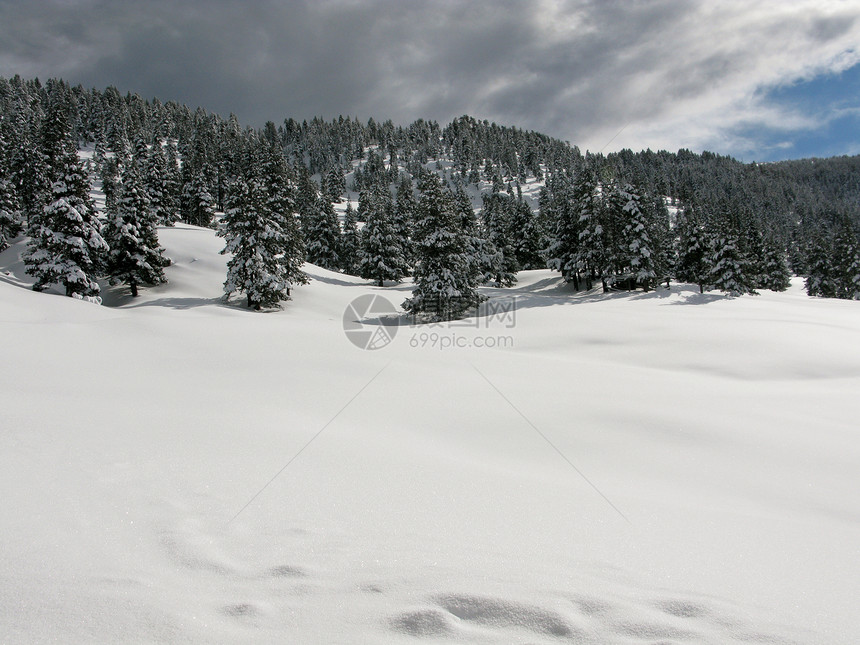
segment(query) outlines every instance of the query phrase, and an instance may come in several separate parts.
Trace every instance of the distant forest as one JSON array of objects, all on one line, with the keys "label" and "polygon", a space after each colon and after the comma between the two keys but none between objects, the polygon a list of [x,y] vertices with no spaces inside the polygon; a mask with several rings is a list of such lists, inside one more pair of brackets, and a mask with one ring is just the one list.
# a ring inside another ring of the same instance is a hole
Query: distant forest
[{"label": "distant forest", "polygon": [[[155,228],[179,221],[218,229],[233,257],[224,291],[245,293],[252,308],[270,307],[289,297],[289,286],[306,280],[299,267],[303,261],[372,279],[380,285],[412,275],[417,287],[406,309],[440,318],[456,317],[481,300],[474,288],[481,284],[512,286],[520,269],[555,269],[577,288],[650,289],[674,279],[737,294],[786,289],[790,273],[805,277],[809,295],[860,298],[860,156],[750,164],[712,153],[652,151],[593,154],[546,135],[463,116],[444,126],[420,119],[407,126],[348,117],[267,123],[261,130],[241,126],[234,114],[226,118],[173,102],[73,86],[61,80],[24,79],[0,79],[0,250],[22,233],[29,238],[25,261],[39,288],[62,283],[70,296],[97,297],[99,276],[131,287],[162,282],[168,260],[162,257]],[[105,193],[104,213],[96,211],[90,192],[97,182]],[[349,190],[359,197],[339,218],[333,205],[342,204]],[[540,184],[538,199],[524,198],[523,189]],[[85,163],[74,153],[88,145],[95,150]]]}]

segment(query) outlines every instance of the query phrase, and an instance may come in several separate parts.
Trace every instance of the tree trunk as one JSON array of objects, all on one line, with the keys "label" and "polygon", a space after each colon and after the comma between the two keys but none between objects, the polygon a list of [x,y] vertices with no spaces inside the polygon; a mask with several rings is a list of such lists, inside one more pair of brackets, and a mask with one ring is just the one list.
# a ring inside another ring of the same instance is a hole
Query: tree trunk
[{"label": "tree trunk", "polygon": [[138,297],[138,288],[136,282],[132,281],[129,284],[131,292],[132,297]]}]

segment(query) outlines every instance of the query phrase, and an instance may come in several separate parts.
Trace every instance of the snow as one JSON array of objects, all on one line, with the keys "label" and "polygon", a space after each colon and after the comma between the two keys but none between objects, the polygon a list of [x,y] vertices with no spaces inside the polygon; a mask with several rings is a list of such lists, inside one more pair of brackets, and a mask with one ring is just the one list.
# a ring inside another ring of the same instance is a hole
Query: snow
[{"label": "snow", "polygon": [[807,298],[797,278],[788,292],[731,298],[687,284],[648,293],[575,293],[550,271],[521,272],[515,289],[488,289],[482,316],[446,325],[402,326],[385,348],[362,351],[343,334],[343,313],[355,297],[379,293],[396,306],[410,295],[410,283],[385,287],[306,265],[313,282],[296,288],[281,312],[259,314],[221,298],[227,260],[213,231],[178,224],[158,231],[169,258],[168,284],[143,290],[134,301],[122,287],[103,287],[104,306],[29,290],[20,260],[23,238],[0,255],[0,485],[3,491],[0,525],[0,641],[14,643],[214,642],[381,643],[450,642],[483,643],[854,643],[860,628],[860,462],[856,400],[860,384],[860,302]]}]

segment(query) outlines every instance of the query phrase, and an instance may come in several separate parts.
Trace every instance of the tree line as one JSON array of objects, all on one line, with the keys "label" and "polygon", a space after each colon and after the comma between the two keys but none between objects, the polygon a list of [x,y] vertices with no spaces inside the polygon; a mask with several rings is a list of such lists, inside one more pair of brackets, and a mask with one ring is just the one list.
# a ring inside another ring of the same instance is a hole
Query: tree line
[{"label": "tree line", "polygon": [[[860,157],[748,165],[713,153],[622,152],[605,155],[582,154],[576,147],[540,134],[461,116],[446,127],[422,119],[406,127],[355,119],[268,122],[263,129],[242,128],[234,115],[224,119],[207,111],[115,91],[86,90],[55,80],[0,79],[0,249],[21,232],[30,237],[24,260],[38,290],[59,283],[69,295],[96,298],[99,277],[127,285],[134,296],[139,286],[162,283],[168,261],[157,241],[157,227],[180,222],[217,228],[230,255],[225,293],[244,293],[251,308],[269,308],[290,297],[290,287],[308,280],[300,268],[304,261],[385,284],[413,276],[416,290],[404,306],[413,313],[441,318],[458,316],[479,302],[478,285],[512,286],[519,270],[549,267],[577,288],[650,288],[673,279],[736,294],[786,289],[791,274],[804,275],[810,295],[860,298],[860,265],[857,226],[860,219]],[[90,196],[92,183],[100,183],[105,196],[104,214],[97,212]],[[523,197],[523,186],[542,184],[537,204]],[[92,162],[83,163],[76,152],[83,145],[94,147]],[[356,207],[349,200],[341,218],[334,206],[357,194]]]}]

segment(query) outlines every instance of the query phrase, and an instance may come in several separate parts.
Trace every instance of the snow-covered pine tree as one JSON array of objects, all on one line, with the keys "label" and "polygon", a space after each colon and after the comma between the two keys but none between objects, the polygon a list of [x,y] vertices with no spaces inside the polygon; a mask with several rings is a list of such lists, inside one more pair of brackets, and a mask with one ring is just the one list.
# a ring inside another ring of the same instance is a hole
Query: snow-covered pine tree
[{"label": "snow-covered pine tree", "polygon": [[110,248],[107,258],[107,275],[111,284],[125,284],[129,286],[132,297],[138,297],[138,286],[161,284],[167,282],[163,269],[171,263],[163,254],[164,250],[159,244],[156,230],[157,222],[145,190],[138,161],[134,158],[123,168],[116,203],[107,213],[107,220],[103,228],[103,235]]},{"label": "snow-covered pine tree", "polygon": [[112,156],[102,158],[99,164],[98,173],[100,175],[102,191],[105,197],[105,210],[110,211],[115,209],[118,198],[119,188],[119,184],[120,166],[116,157]]},{"label": "snow-covered pine tree", "polygon": [[406,300],[402,305],[406,311],[419,318],[434,321],[451,320],[463,317],[465,313],[485,299],[478,291],[466,242],[459,228],[458,217],[450,196],[444,192],[440,181],[434,173],[425,173],[419,187],[422,193],[418,204],[415,230],[417,259],[414,275],[415,286],[412,292],[412,298]]},{"label": "snow-covered pine tree", "polygon": [[716,227],[713,236],[710,278],[709,282],[713,287],[733,296],[747,294],[756,295],[753,280],[749,273],[749,264],[741,249],[735,228],[729,217],[724,213],[722,219],[715,223]]},{"label": "snow-covered pine tree", "polygon": [[517,201],[512,214],[511,229],[512,240],[511,245],[514,257],[519,268],[527,270],[544,268],[546,264],[542,254],[545,244],[544,236],[538,220],[528,203],[520,197]]},{"label": "snow-covered pine tree", "polygon": [[345,177],[341,169],[336,165],[332,165],[326,176],[326,189],[327,199],[333,203],[340,203],[343,201],[342,197],[346,190],[346,184]]},{"label": "snow-covered pine tree", "polygon": [[679,227],[676,276],[679,281],[697,284],[702,294],[711,277],[711,260],[712,256],[710,238],[706,229],[693,207],[687,206],[682,212],[679,222]]},{"label": "snow-covered pine tree", "polygon": [[175,197],[168,157],[160,139],[156,137],[149,149],[143,167],[143,178],[145,191],[150,203],[150,208],[157,223],[162,226],[173,226],[178,218],[178,206]]},{"label": "snow-covered pine tree", "polygon": [[18,235],[22,229],[20,218],[20,210],[14,185],[12,181],[0,175],[0,252],[8,247],[10,240]]},{"label": "snow-covered pine tree", "polygon": [[344,215],[343,228],[341,239],[341,248],[340,252],[341,268],[347,274],[355,276],[358,272],[359,255],[361,246],[361,238],[357,223],[357,214],[350,201],[348,200]]},{"label": "snow-covered pine tree", "polygon": [[20,233],[22,229],[21,217],[20,213],[21,209],[16,188],[11,173],[11,141],[13,134],[7,115],[0,115],[0,251],[8,247],[9,241]]},{"label": "snow-covered pine tree", "polygon": [[149,155],[149,147],[146,142],[142,133],[138,133],[135,137],[130,152],[130,159],[137,164],[139,168],[143,168]]},{"label": "snow-covered pine tree", "polygon": [[182,191],[183,217],[186,222],[195,226],[208,227],[212,224],[214,217],[215,201],[209,189],[206,171],[202,168],[192,172],[190,180],[184,184]]},{"label": "snow-covered pine tree", "polygon": [[40,125],[39,136],[39,149],[45,164],[48,168],[49,178],[52,183],[62,174],[62,167],[65,162],[65,158],[71,148],[76,148],[77,142],[73,140],[72,127],[69,120],[69,107],[64,100],[51,100],[44,118]]},{"label": "snow-covered pine tree", "polygon": [[290,296],[290,285],[309,283],[309,278],[302,270],[305,254],[305,244],[301,230],[301,224],[295,200],[295,178],[287,164],[281,145],[276,142],[263,147],[261,155],[262,161],[259,165],[259,173],[262,185],[265,189],[267,211],[279,225],[282,232],[281,264],[284,276],[288,284],[287,295]]},{"label": "snow-covered pine tree", "polygon": [[326,269],[334,271],[338,271],[342,263],[340,258],[341,242],[341,234],[340,225],[332,203],[328,199],[325,192],[321,192],[314,208],[305,214],[304,223],[304,232],[306,248],[306,261]]},{"label": "snow-covered pine tree", "polygon": [[373,188],[363,193],[364,202],[360,207],[367,219],[362,232],[359,259],[359,273],[363,278],[375,280],[378,286],[383,287],[385,280],[400,282],[408,271],[404,250],[404,240],[394,228],[394,208],[390,193],[385,185],[376,184]]},{"label": "snow-covered pine tree", "polygon": [[319,188],[312,178],[306,167],[300,164],[294,171],[295,175],[295,185],[293,193],[294,206],[301,222],[302,233],[306,243],[310,240],[310,229],[317,216],[317,207],[320,199]]},{"label": "snow-covered pine tree", "polygon": [[576,268],[586,276],[586,288],[591,289],[591,279],[600,278],[605,293],[609,290],[608,278],[611,272],[612,248],[605,225],[606,212],[596,171],[590,167],[585,167],[575,185],[573,195],[573,208],[578,217],[578,245],[575,257]]},{"label": "snow-covered pine tree", "polygon": [[180,218],[181,195],[182,189],[182,176],[180,168],[177,146],[173,140],[167,139],[164,143],[163,148],[166,158],[166,173],[164,177],[164,189],[166,202],[168,203],[175,214],[175,221]]},{"label": "snow-covered pine tree", "polygon": [[833,251],[832,264],[835,292],[836,298],[849,299],[860,299],[860,244],[853,226],[847,217],[843,217],[836,232],[832,246]]},{"label": "snow-covered pine tree", "polygon": [[779,292],[784,291],[790,286],[790,282],[791,274],[788,265],[787,254],[775,239],[771,239],[763,241],[763,254],[761,263],[762,271],[759,287],[761,288]]},{"label": "snow-covered pine tree", "polygon": [[860,253],[855,250],[853,257],[849,256],[850,263],[847,265],[847,269],[845,273],[845,297],[856,300],[860,300]]},{"label": "snow-covered pine tree", "polygon": [[21,210],[22,223],[25,230],[29,230],[41,216],[45,205],[51,201],[52,183],[51,171],[46,162],[46,158],[41,149],[38,138],[31,127],[19,127],[16,144],[9,155],[9,177],[12,182]]},{"label": "snow-covered pine tree", "polygon": [[735,229],[740,232],[737,237],[741,253],[745,261],[745,269],[750,286],[754,289],[762,288],[766,280],[765,253],[765,242],[761,224],[756,218],[748,205],[737,208],[735,219],[739,222]]},{"label": "snow-covered pine tree", "polygon": [[575,288],[579,290],[579,267],[577,263],[579,252],[579,216],[574,207],[572,187],[566,178],[559,176],[552,181],[552,190],[543,192],[541,196],[541,219],[546,223],[550,233],[548,247],[545,252],[549,269],[560,272],[565,282],[573,283]]},{"label": "snow-covered pine tree", "polygon": [[108,247],[100,232],[101,226],[93,203],[90,197],[90,186],[73,144],[67,142],[68,148],[64,154],[55,160],[53,172],[56,178],[52,185],[52,200],[44,207],[44,211],[31,225],[29,232],[31,241],[24,255],[27,274],[35,277],[34,290],[41,291],[53,284],[59,284],[65,288],[66,295],[98,299],[100,290],[97,277],[103,266]]},{"label": "snow-covered pine tree", "polygon": [[216,148],[214,119],[198,108],[193,117],[193,125],[185,137],[180,139],[182,163],[181,170],[180,210],[182,219],[189,224],[208,228],[212,225],[217,204],[217,187]]},{"label": "snow-covered pine tree", "polygon": [[262,162],[257,151],[250,151],[243,175],[235,179],[227,193],[226,212],[220,223],[218,235],[225,238],[226,244],[223,254],[233,254],[228,263],[228,274],[224,286],[226,297],[237,291],[246,294],[248,307],[257,310],[275,307],[283,300],[290,299],[291,285],[308,283],[308,278],[301,270],[304,252],[298,223],[289,197],[285,165],[279,151],[267,147],[262,153]]},{"label": "snow-covered pine tree", "polygon": [[517,282],[516,274],[520,268],[515,255],[513,245],[514,234],[512,228],[515,205],[514,200],[508,195],[500,193],[483,194],[483,206],[480,219],[484,238],[491,243],[496,252],[496,258],[492,267],[492,273],[488,281],[497,287],[509,287]]},{"label": "snow-covered pine tree", "polygon": [[643,198],[643,205],[649,221],[654,253],[654,264],[658,282],[665,282],[667,290],[670,285],[670,280],[674,279],[678,260],[676,242],[677,233],[673,226],[671,215],[663,198],[659,196],[645,194]]},{"label": "snow-covered pine tree", "polygon": [[621,236],[622,266],[629,270],[633,280],[647,292],[651,287],[657,276],[655,268],[655,256],[653,244],[649,230],[649,222],[643,210],[639,193],[636,189],[628,185],[620,190],[619,195],[623,204],[622,211],[625,224]]},{"label": "snow-covered pine tree", "polygon": [[500,270],[502,259],[501,255],[492,243],[483,236],[478,220],[471,201],[462,184],[458,183],[454,198],[453,207],[456,213],[460,231],[464,238],[466,249],[466,255],[470,264],[470,274],[476,284],[482,284],[491,280]]},{"label": "snow-covered pine tree", "polygon": [[407,175],[403,175],[397,188],[393,218],[393,224],[395,235],[402,241],[404,256],[407,266],[411,267],[414,262],[414,251],[412,242],[413,232],[413,225],[416,209],[416,203],[413,191],[412,180]]},{"label": "snow-covered pine tree", "polygon": [[818,231],[807,245],[805,262],[807,269],[807,273],[805,281],[805,287],[808,295],[822,297],[836,297],[836,288],[831,261],[832,253],[832,246],[830,237]]}]

